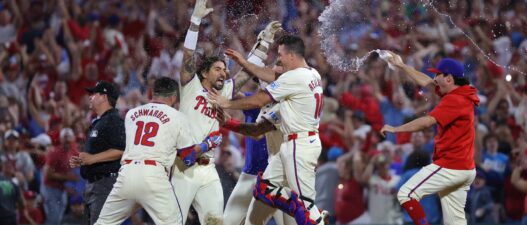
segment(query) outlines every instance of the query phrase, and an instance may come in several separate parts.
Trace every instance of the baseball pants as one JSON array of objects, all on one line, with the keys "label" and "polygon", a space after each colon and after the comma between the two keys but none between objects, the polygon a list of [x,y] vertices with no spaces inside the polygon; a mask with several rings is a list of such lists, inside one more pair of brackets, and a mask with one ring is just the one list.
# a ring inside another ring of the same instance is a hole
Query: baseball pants
[{"label": "baseball pants", "polygon": [[116,182],[104,205],[96,224],[99,225],[119,225],[133,213],[135,203],[139,204],[146,210],[149,215],[157,225],[171,224],[183,225],[183,220],[181,216],[181,211],[173,187],[169,180],[169,176],[164,167],[160,165],[145,165],[142,160],[135,160],[128,164],[122,165]]},{"label": "baseball pants", "polygon": [[440,198],[443,215],[443,221],[444,225],[466,225],[467,223],[464,210],[468,192],[473,181],[474,181],[476,173],[475,169],[469,170],[460,170],[446,169],[435,164],[431,164],[424,167],[407,181],[400,189],[397,196],[400,203],[402,204],[412,199],[414,199],[418,201],[425,196],[437,193]]},{"label": "baseball pants", "polygon": [[191,204],[197,212],[201,224],[205,224],[205,218],[208,213],[211,216],[221,218],[223,214],[223,208],[224,202],[223,195],[223,191],[218,174],[215,168],[214,159],[211,158],[208,165],[200,165],[196,164],[187,168],[179,158],[177,158],[171,181],[174,186],[175,192],[180,204],[183,218],[183,224],[185,224]]},{"label": "baseball pants", "polygon": [[[308,136],[307,133],[299,133],[297,139],[289,140],[285,137],[285,141],[281,144],[280,151],[277,155],[270,158],[269,163],[263,175],[263,179],[268,180],[273,184],[277,186],[286,186],[293,190],[303,198],[309,199],[313,202],[303,200],[305,207],[313,204],[316,196],[315,185],[315,169],[321,150],[321,143],[318,135]],[[255,219],[260,217],[252,214],[259,213],[263,209],[253,210],[251,215],[247,216],[246,224],[262,224]],[[321,217],[320,213],[315,204],[309,211],[311,219],[315,221]],[[323,220],[318,224],[324,225]]]},{"label": "baseball pants", "polygon": [[[223,225],[240,225],[244,223],[246,217],[251,210],[251,205],[255,203],[251,202],[254,201],[253,194],[254,185],[256,184],[256,175],[242,173],[235,186],[227,202],[223,216]],[[272,214],[263,213],[260,213],[265,211],[258,211],[258,216],[265,217],[257,219],[265,224],[266,224],[269,219],[271,215],[273,215],[275,221],[277,225],[284,225],[284,217],[289,217],[288,221],[289,220],[293,222],[287,225],[294,225],[295,223],[294,219],[278,210],[276,210],[268,206],[266,207],[271,210],[265,210]],[[260,202],[256,201],[257,202],[265,206],[265,205]]]}]

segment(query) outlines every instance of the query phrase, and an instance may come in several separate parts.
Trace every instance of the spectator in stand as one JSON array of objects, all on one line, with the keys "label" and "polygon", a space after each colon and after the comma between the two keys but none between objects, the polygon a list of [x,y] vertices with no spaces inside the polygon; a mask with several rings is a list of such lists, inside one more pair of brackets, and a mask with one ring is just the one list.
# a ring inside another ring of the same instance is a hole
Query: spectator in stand
[{"label": "spectator in stand", "polygon": [[486,185],[486,175],[484,170],[477,169],[476,177],[471,189],[470,190],[467,197],[468,220],[468,224],[483,223],[489,224],[493,223],[497,223],[496,219],[498,219],[494,215],[494,202],[491,195],[490,189]]},{"label": "spectator in stand", "polygon": [[[487,183],[490,188],[491,186],[492,195],[495,202],[503,202],[503,193],[501,190],[503,186],[505,179],[505,175],[506,170],[509,165],[509,161],[508,156],[502,153],[498,152],[498,138],[494,133],[489,133],[484,137],[483,141],[485,148],[483,152],[482,162],[481,166],[485,171],[487,175]],[[499,205],[495,206],[499,208]]]},{"label": "spectator in stand", "polygon": [[[523,155],[522,158],[517,161],[511,176],[511,183],[519,190],[525,193],[527,193],[527,179],[521,176],[522,171],[526,170],[527,168],[527,155]],[[526,225],[527,223],[527,195],[524,200],[524,212],[521,225]]]},{"label": "spectator in stand", "polygon": [[11,224],[15,225],[19,223],[17,223],[17,208],[27,216],[27,211],[24,210],[24,202],[19,186],[9,176],[5,176],[5,174],[9,174],[13,171],[8,171],[13,169],[9,162],[3,159],[0,159],[0,186],[2,187],[0,190],[0,224]]},{"label": "spectator in stand", "polygon": [[17,183],[23,190],[27,190],[28,186],[28,183],[32,181],[34,177],[35,166],[32,159],[28,152],[20,150],[20,135],[18,131],[14,130],[8,130],[4,135],[4,141],[5,139],[4,148],[5,154],[0,157],[4,160],[11,164],[15,170],[13,174],[10,175],[6,174],[8,176],[12,176],[9,178],[14,178]]},{"label": "spectator in stand", "polygon": [[390,152],[384,151],[372,159],[376,172],[370,177],[368,184],[368,211],[371,217],[371,224],[402,224],[402,216],[400,207],[396,197],[397,190],[396,188],[400,178],[398,175],[394,175],[390,173],[390,169],[391,161]]},{"label": "spectator in stand", "polygon": [[371,219],[367,211],[364,195],[364,187],[367,186],[368,182],[373,171],[373,163],[375,158],[371,159],[368,163],[360,151],[354,150],[355,151],[349,152],[338,158],[337,163],[338,172],[340,177],[340,182],[337,187],[335,194],[336,198],[335,207],[336,224],[366,224],[370,223]]},{"label": "spectator in stand", "polygon": [[80,195],[73,195],[69,200],[69,213],[65,215],[62,221],[63,224],[83,224],[84,209],[84,205],[82,196]]},{"label": "spectator in stand", "polygon": [[24,191],[23,196],[24,196],[25,204],[25,208],[24,210],[28,213],[23,213],[20,217],[19,223],[22,224],[29,224],[33,225],[38,224],[44,224],[45,220],[45,217],[44,212],[41,206],[40,201],[37,197],[38,197],[36,193],[32,191],[28,190],[29,191]]},{"label": "spectator in stand", "polygon": [[67,181],[76,181],[79,179],[77,176],[69,166],[69,161],[72,156],[78,156],[78,152],[76,148],[75,137],[71,128],[63,128],[60,133],[60,144],[56,146],[47,153],[46,158],[46,163],[43,170],[44,178],[44,183],[41,187],[41,192],[44,198],[44,207],[46,215],[46,224],[60,224],[67,206],[67,193],[64,184]]}]

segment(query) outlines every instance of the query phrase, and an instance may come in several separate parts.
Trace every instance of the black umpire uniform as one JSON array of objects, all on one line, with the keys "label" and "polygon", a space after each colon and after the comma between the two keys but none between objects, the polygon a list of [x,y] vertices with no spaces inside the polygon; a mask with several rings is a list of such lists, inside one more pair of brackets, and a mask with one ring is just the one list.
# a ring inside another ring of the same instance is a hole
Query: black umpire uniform
[{"label": "black umpire uniform", "polygon": [[[120,166],[120,159],[117,160],[97,163],[89,165],[82,165],[80,169],[81,175],[86,181],[85,200],[86,205],[85,210],[85,224],[93,225],[97,220],[104,204],[115,183]],[[87,132],[84,151],[91,154],[97,154],[112,149],[120,150],[124,151],[125,147],[125,133],[124,120],[120,117],[117,109],[112,106],[112,108],[103,113],[100,117],[95,118],[92,122]],[[108,98],[118,99],[119,94],[115,86],[110,83],[101,81],[95,87],[86,89],[88,92],[106,94]]]}]

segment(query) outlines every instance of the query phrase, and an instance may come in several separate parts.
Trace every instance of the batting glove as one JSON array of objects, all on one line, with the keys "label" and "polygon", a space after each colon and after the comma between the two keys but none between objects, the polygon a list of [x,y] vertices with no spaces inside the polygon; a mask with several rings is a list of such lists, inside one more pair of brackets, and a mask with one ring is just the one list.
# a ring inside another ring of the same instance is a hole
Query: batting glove
[{"label": "batting glove", "polygon": [[196,161],[198,156],[196,150],[193,145],[192,147],[190,147],[182,149],[178,149],[178,153],[177,154],[184,163],[185,165],[189,167],[195,164]]},{"label": "batting glove", "polygon": [[281,23],[278,21],[272,21],[267,25],[265,29],[260,32],[257,38],[257,42],[256,43],[251,50],[249,55],[255,55],[264,61],[267,57],[267,53],[257,48],[260,45],[264,46],[267,49],[269,49],[269,45],[273,43],[274,41],[274,36],[276,32],[280,29],[281,29]]},{"label": "batting glove", "polygon": [[198,25],[201,23],[201,19],[208,15],[209,13],[213,11],[213,9],[211,8],[207,8],[206,6],[207,0],[196,0],[196,2],[191,18],[191,22],[197,25]]},{"label": "batting glove", "polygon": [[218,131],[214,132],[213,132],[207,137],[205,139],[201,144],[202,153],[204,153],[210,150],[211,149],[213,149],[221,144],[222,138],[222,134]]},{"label": "batting glove", "polygon": [[266,27],[266,28],[259,33],[257,40],[261,40],[265,41],[270,44],[274,42],[274,36],[276,32],[280,29],[281,29],[281,23],[278,21],[271,21]]}]

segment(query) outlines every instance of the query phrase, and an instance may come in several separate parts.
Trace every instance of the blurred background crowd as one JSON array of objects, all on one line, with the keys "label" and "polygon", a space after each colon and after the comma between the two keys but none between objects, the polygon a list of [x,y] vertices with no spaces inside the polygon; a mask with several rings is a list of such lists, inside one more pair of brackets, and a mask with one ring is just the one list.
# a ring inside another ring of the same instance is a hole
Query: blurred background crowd
[{"label": "blurred background crowd", "polygon": [[[0,220],[5,214],[18,213],[19,224],[43,224],[46,216],[43,206],[46,202],[45,185],[69,193],[63,224],[80,224],[83,210],[83,182],[78,171],[65,166],[68,158],[82,151],[86,131],[95,115],[89,108],[86,89],[100,80],[112,81],[119,86],[121,94],[116,106],[123,116],[127,110],[148,101],[153,78],[166,76],[178,79],[182,61],[182,47],[194,1],[190,0],[89,1],[84,0],[0,0],[0,149],[1,161],[0,184],[7,179],[16,182],[20,191],[19,208],[0,209]],[[282,20],[285,31],[300,35],[306,43],[306,59],[322,74],[325,90],[324,108],[319,132],[324,145],[317,171],[317,205],[331,213],[333,223],[346,224],[362,216],[369,218],[371,224],[400,224],[411,222],[402,212],[395,197],[398,189],[412,174],[431,162],[435,128],[413,133],[382,136],[378,133],[383,124],[399,125],[425,114],[437,104],[438,98],[431,93],[420,89],[404,74],[388,69],[386,63],[373,54],[357,72],[339,71],[327,63],[320,47],[318,16],[331,1],[320,0],[209,0],[214,12],[202,22],[198,50],[201,55],[221,55],[227,47],[246,53],[255,41],[257,34],[270,20]],[[527,0],[464,0],[434,1],[433,5],[441,12],[452,16],[451,21],[426,7],[420,0],[356,0],[367,2],[363,7],[368,16],[365,23],[342,31],[341,37],[350,36],[361,29],[358,39],[338,38],[333,46],[341,51],[363,55],[374,49],[388,49],[400,54],[405,62],[418,70],[425,71],[443,57],[455,58],[465,63],[465,74],[477,89],[482,105],[475,109],[477,178],[468,195],[466,214],[470,223],[505,224],[519,224],[526,211],[524,202],[527,189],[517,181],[527,179]],[[223,131],[225,138],[216,160],[227,200],[237,180],[245,155],[245,138],[229,131]],[[422,199],[430,223],[441,223],[441,209],[437,195]],[[133,224],[148,224],[148,217],[139,211],[128,223]],[[255,91],[258,85],[252,81],[242,91]],[[229,61],[228,66],[232,76],[240,68]],[[267,64],[273,63],[277,51],[270,50]],[[461,28],[478,46],[474,44],[450,22]],[[198,223],[195,215],[191,214],[188,224]],[[234,116],[243,119],[243,113],[233,112]],[[0,199],[2,205],[13,199]],[[514,68],[498,66],[494,62]]]}]

